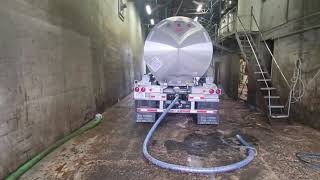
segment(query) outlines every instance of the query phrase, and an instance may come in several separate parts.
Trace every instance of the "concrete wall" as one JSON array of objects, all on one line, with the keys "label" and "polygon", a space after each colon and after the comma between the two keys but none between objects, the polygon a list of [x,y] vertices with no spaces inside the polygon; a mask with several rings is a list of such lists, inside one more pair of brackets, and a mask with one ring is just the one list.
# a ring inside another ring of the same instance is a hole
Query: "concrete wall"
[{"label": "concrete wall", "polygon": [[287,4],[287,0],[265,0],[267,1],[263,1],[262,5],[261,20],[261,28],[264,30],[272,28],[281,24],[285,22],[287,17],[286,18]]},{"label": "concrete wall", "polygon": [[239,64],[240,58],[238,54],[222,54],[214,57],[216,69],[215,67],[215,70],[220,75],[216,75],[216,80],[218,84],[220,81],[223,87],[225,95],[226,94],[230,97],[234,99],[238,99],[238,94],[239,76],[240,66]]},{"label": "concrete wall", "polygon": [[260,26],[263,32],[266,39],[272,38],[274,39],[280,37],[286,36],[290,34],[303,29],[308,28],[319,26],[320,8],[320,1],[316,0],[301,1],[299,0],[269,0],[267,1],[263,1],[262,5]]},{"label": "concrete wall", "polygon": [[140,79],[142,72],[142,62],[143,32],[138,14],[133,2],[127,2],[128,7],[125,11],[125,20],[121,21],[118,17],[118,7],[117,0],[92,0],[88,1],[68,0],[0,0],[0,120],[0,179],[42,150],[49,145],[78,128],[93,117],[96,112],[101,111],[129,93],[134,79]]},{"label": "concrete wall", "polygon": [[[305,85],[304,89],[305,93],[302,99],[298,102],[293,105],[291,117],[292,119],[297,120],[310,125],[313,127],[320,129],[320,93],[319,89],[320,83],[320,74],[319,76],[320,68],[320,42],[320,29],[316,30],[312,30],[301,33],[283,38],[275,41],[275,49],[274,54],[279,63],[279,65],[287,79],[291,79],[294,71],[296,62],[298,58],[301,58],[302,64],[301,66],[302,70],[302,80]],[[288,91],[286,86],[279,73],[273,63],[273,82],[280,90],[281,97],[286,100],[288,95]]]},{"label": "concrete wall", "polygon": [[[302,0],[268,0],[263,2],[262,7],[261,24],[265,38],[274,40],[274,55],[282,70],[289,81],[292,77],[297,59],[302,59],[302,78],[305,85],[305,94],[299,103],[294,104],[291,115],[291,119],[299,121],[308,124],[313,127],[320,129],[320,122],[319,118],[320,114],[320,93],[318,89],[320,81],[320,60],[320,28],[320,1],[316,0],[300,1]],[[288,96],[288,89],[273,62],[272,66],[273,80],[273,84],[278,88],[284,103]]]},{"label": "concrete wall", "polygon": [[[258,29],[255,23],[253,18],[251,16],[251,6],[252,8],[252,12],[256,19],[258,24],[260,21],[261,9],[261,5],[262,1],[260,0],[238,0],[238,2],[237,13],[240,18],[242,23],[246,30],[257,31],[258,31]],[[238,31],[243,31],[243,28],[240,22],[238,21],[237,20],[237,25]]]}]

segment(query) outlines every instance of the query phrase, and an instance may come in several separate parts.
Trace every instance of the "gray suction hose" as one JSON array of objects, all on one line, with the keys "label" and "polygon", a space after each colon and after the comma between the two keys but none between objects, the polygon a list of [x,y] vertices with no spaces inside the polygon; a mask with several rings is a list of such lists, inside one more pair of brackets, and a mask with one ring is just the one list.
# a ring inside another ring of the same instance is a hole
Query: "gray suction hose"
[{"label": "gray suction hose", "polygon": [[173,164],[161,161],[151,156],[147,148],[148,143],[156,129],[161,122],[179,98],[178,94],[176,97],[156,121],[148,133],[144,141],[143,146],[143,153],[146,159],[147,159],[154,164],[162,168],[168,169],[170,170],[188,173],[192,173],[211,174],[221,173],[233,171],[241,168],[249,164],[254,158],[256,151],[252,146],[251,146],[239,135],[236,136],[239,141],[243,144],[246,149],[247,153],[247,157],[244,159],[236,163],[228,165],[217,167],[202,168],[200,167],[191,167]]}]

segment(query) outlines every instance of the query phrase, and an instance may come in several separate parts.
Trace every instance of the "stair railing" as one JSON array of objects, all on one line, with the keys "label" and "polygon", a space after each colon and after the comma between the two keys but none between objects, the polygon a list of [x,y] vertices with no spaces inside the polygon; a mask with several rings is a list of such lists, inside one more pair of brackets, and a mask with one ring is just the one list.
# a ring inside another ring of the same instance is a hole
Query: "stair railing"
[{"label": "stair railing", "polygon": [[[253,53],[253,54],[262,76],[265,84],[268,89],[268,102],[269,116],[271,116],[271,97],[270,99],[271,94],[271,90],[268,83],[267,84],[266,78],[264,74],[260,63],[254,47],[255,45],[253,41],[252,41],[253,39],[251,35],[248,35],[247,31],[244,25],[239,16],[237,16],[237,19],[240,23],[243,29],[243,33],[244,33],[247,40]],[[241,48],[242,54],[244,54],[246,61],[248,61],[246,55],[246,54],[243,49],[244,48]],[[238,30],[236,27],[236,36],[238,36]]]},{"label": "stair railing", "polygon": [[263,43],[267,49],[269,54],[270,54],[272,58],[272,62],[275,64],[282,77],[286,84],[288,88],[290,93],[289,94],[288,100],[287,105],[288,103],[287,116],[289,117],[291,105],[292,99],[292,94],[293,90],[289,82],[283,73],[283,72],[280,67],[278,63],[270,49],[265,40],[256,19],[254,15],[251,10],[251,14],[253,21],[255,24],[258,30],[258,32],[263,42]]},{"label": "stair railing", "polygon": [[[256,47],[255,41],[249,32],[253,31],[252,30],[252,25],[256,25],[259,35],[262,40],[265,47],[272,58],[272,62],[273,62],[280,73],[282,78],[284,81],[290,92],[289,93],[287,104],[287,112],[286,116],[289,117],[292,100],[292,97],[293,89],[285,76],[278,63],[271,51],[264,38],[257,21],[253,13],[253,9],[251,6],[250,21],[250,26],[249,30],[246,29],[241,19],[238,15],[234,14],[233,19],[230,23],[229,19],[228,22],[225,26],[219,28],[219,32],[214,33],[219,35],[219,41],[221,37],[225,36],[224,33],[220,34],[222,28],[223,29],[228,28],[228,32],[231,33],[234,32],[238,41],[239,36],[238,33],[240,33],[237,22],[240,24],[243,30],[246,38],[249,43],[250,47],[252,51],[257,64],[262,75],[264,81],[267,88],[271,88],[270,87],[266,80],[266,78],[263,72],[264,72],[262,68],[258,57],[256,53]],[[271,90],[269,89],[268,92],[268,102],[269,116],[272,117],[271,106]],[[245,57],[247,62],[247,58],[245,53],[243,47],[240,47],[241,52]],[[233,23],[233,30],[230,32],[229,29],[229,25]],[[235,9],[234,7],[233,11],[237,11],[236,7]]]}]

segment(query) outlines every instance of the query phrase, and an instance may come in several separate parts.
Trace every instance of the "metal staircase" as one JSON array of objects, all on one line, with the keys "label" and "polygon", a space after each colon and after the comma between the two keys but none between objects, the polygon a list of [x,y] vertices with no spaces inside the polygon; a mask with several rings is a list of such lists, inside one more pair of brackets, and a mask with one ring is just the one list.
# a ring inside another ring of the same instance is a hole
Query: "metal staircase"
[{"label": "metal staircase", "polygon": [[[241,51],[241,52],[248,64],[250,64],[255,68],[254,72],[257,83],[263,96],[266,101],[268,112],[269,118],[273,119],[277,119],[288,118],[290,110],[292,89],[274,57],[266,42],[265,42],[256,20],[252,13],[251,14],[253,21],[258,28],[258,32],[252,32],[247,30],[244,25],[240,17],[237,16],[235,20],[239,22],[240,28],[236,27],[235,36]],[[267,49],[272,58],[272,61],[276,66],[290,90],[288,101],[285,106],[280,102],[280,97],[277,93],[277,89],[272,85],[272,79],[271,74],[269,74],[264,65],[262,65],[261,57],[258,50],[257,46],[253,37],[253,33],[256,35],[260,35],[264,45]]]}]

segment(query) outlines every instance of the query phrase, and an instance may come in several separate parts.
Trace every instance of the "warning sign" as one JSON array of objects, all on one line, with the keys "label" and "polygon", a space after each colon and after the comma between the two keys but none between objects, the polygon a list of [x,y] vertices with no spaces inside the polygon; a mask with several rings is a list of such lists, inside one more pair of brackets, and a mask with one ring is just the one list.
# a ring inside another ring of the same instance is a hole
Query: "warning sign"
[{"label": "warning sign", "polygon": [[156,72],[161,68],[162,64],[162,63],[159,58],[155,56],[156,57],[154,57],[150,60],[148,64],[150,69],[154,72]]}]

